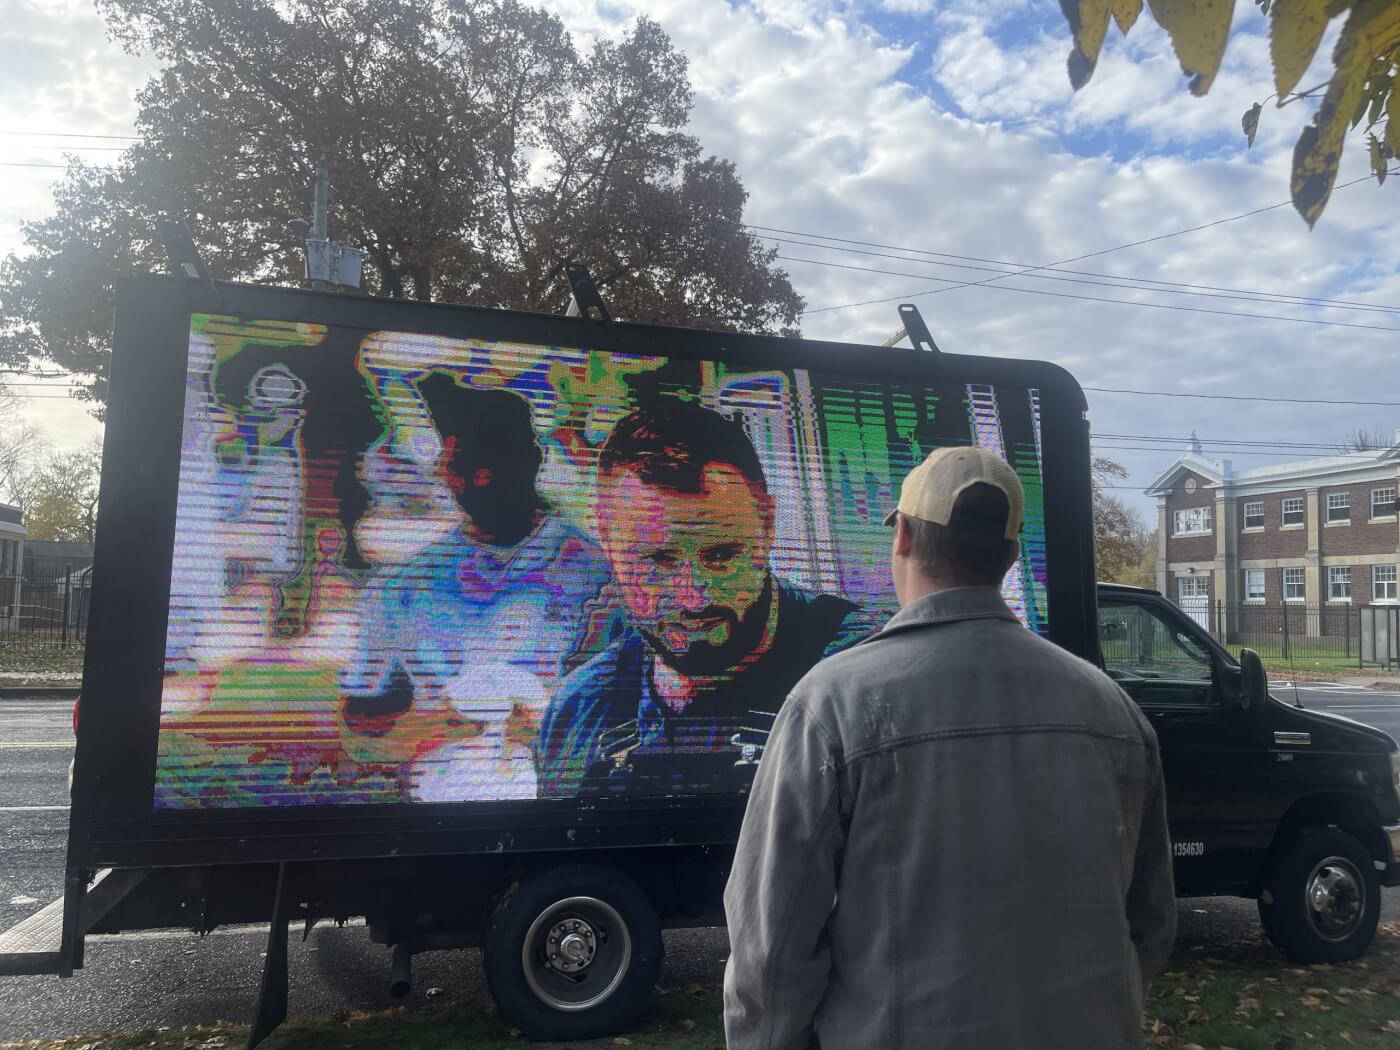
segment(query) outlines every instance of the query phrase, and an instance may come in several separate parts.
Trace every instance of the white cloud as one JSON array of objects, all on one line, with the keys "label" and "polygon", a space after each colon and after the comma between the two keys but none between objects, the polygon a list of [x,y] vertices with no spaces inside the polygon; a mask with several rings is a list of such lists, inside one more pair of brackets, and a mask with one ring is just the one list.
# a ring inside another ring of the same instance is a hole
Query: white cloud
[{"label": "white cloud", "polygon": [[[1288,156],[1305,109],[1267,110],[1253,152],[1237,137],[1240,112],[1270,89],[1261,27],[1250,0],[1241,0],[1246,36],[1233,40],[1222,75],[1207,100],[1190,98],[1164,36],[1144,19],[1126,42],[1112,34],[1092,83],[1076,96],[1064,75],[1069,32],[1053,28],[1008,35],[1007,18],[1045,17],[1039,8],[981,0],[954,0],[929,8],[938,34],[933,44],[879,37],[857,9],[817,0],[756,0],[735,6],[718,0],[564,0],[550,5],[586,45],[593,37],[620,33],[638,13],[656,18],[688,55],[696,96],[692,127],[708,151],[734,159],[750,193],[750,222],[1027,264],[1064,259],[1235,215],[1286,199]],[[946,351],[1046,358],[1069,367],[1086,385],[1194,392],[1388,400],[1400,377],[1389,333],[1113,305],[989,288],[960,289],[915,299]],[[1400,304],[1400,243],[1393,238],[1394,186],[1380,194],[1364,185],[1340,191],[1312,233],[1290,208],[1088,260],[1072,268],[1164,280]],[[1357,422],[1392,429],[1400,412],[1090,394],[1096,433],[1168,435],[1183,445],[1191,429],[1213,436],[1333,443]],[[73,125],[83,107],[103,103],[99,129],[123,131],[140,71],[88,26],[87,59],[58,72],[29,128]],[[932,282],[785,261],[796,285],[813,308],[914,292]],[[1287,313],[1310,318],[1400,327],[1400,315],[1262,307],[1237,301],[1122,292],[1026,277],[1003,284],[1065,294],[1131,298],[1202,309]],[[803,330],[812,337],[878,342],[898,323],[892,303],[808,315]],[[851,265],[979,281],[986,273],[785,245],[781,252]],[[43,194],[0,180],[0,251],[14,243],[5,206],[43,215]],[[1173,454],[1104,449],[1129,466],[1138,485],[1155,477]],[[81,431],[81,406],[35,401],[67,434]],[[951,115],[930,98],[923,77],[929,67],[966,116]],[[28,103],[0,86],[0,113],[16,121]],[[923,0],[883,0],[884,9],[920,14]],[[1342,179],[1364,174],[1364,159],[1353,145]],[[1117,149],[1083,148],[1082,142],[1111,141]],[[1238,467],[1264,461],[1237,454]]]},{"label": "white cloud", "polygon": [[[134,95],[149,71],[144,61],[128,55],[106,38],[105,26],[90,2],[79,0],[0,0],[0,132],[0,159],[11,164],[62,164],[67,150],[78,154],[91,163],[104,163],[122,143],[118,140],[58,138],[53,132],[81,132],[89,135],[130,134],[136,109]],[[25,417],[43,427],[53,445],[64,452],[77,449],[102,430],[85,403],[65,396],[69,385],[62,381],[29,385],[35,381],[21,378],[15,392],[25,396]],[[21,223],[46,217],[52,206],[50,187],[62,172],[56,168],[0,166],[0,256],[22,250]],[[78,144],[100,148],[76,149]]]}]

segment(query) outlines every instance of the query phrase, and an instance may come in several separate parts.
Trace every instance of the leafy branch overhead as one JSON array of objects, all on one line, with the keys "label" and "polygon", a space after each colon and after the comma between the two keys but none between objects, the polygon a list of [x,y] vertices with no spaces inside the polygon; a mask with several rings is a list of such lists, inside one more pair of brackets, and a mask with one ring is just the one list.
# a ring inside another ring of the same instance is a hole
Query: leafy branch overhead
[{"label": "leafy branch overhead", "polygon": [[775,254],[742,224],[747,194],[732,162],[708,155],[687,129],[692,100],[686,60],[656,23],[641,16],[620,36],[578,47],[558,17],[523,0],[252,0],[192,4],[185,0],[97,0],[111,34],[159,69],[137,98],[139,140],[104,169],[74,161],[55,188],[55,210],[24,225],[25,251],[0,260],[0,362],[50,361],[92,379],[85,396],[104,402],[116,279],[128,271],[164,268],[154,220],[168,214],[189,217],[201,252],[217,278],[290,285],[301,279],[300,240],[290,221],[307,215],[319,157],[326,156],[331,178],[330,235],[345,235],[365,252],[364,292],[558,313],[568,304],[567,264],[586,265],[618,318],[775,334],[795,332],[802,304]]},{"label": "leafy branch overhead", "polygon": [[[1380,183],[1384,183],[1390,162],[1400,155],[1400,108],[1392,89],[1400,69],[1400,0],[1255,0],[1270,20],[1270,48],[1274,77],[1276,106],[1307,99],[1322,99],[1312,122],[1302,131],[1294,149],[1291,180],[1292,202],[1311,227],[1324,210],[1335,183],[1347,132],[1364,125],[1371,169]],[[1232,0],[1148,0],[1147,9],[1168,35],[1194,95],[1207,94],[1219,70],[1230,32],[1234,7]],[[1111,18],[1125,35],[1142,13],[1143,0],[1060,0],[1074,39],[1067,66],[1071,83],[1077,91],[1091,79]],[[1328,27],[1336,19],[1342,27],[1332,54],[1332,73],[1326,82],[1299,90],[1300,80],[1312,63]],[[1252,146],[1264,105],[1257,102],[1243,116],[1241,128]]]}]

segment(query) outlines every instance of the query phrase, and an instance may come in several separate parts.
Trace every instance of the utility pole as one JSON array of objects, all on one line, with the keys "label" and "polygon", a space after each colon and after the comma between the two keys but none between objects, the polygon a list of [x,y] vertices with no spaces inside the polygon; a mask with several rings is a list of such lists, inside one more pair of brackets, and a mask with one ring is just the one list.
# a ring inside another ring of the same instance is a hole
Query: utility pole
[{"label": "utility pole", "polygon": [[319,162],[314,186],[313,207],[312,238],[323,241],[328,240],[328,212],[330,180],[328,162],[323,153]]},{"label": "utility pole", "polygon": [[358,288],[362,276],[363,253],[350,245],[347,231],[342,230],[341,236],[333,243],[328,236],[330,180],[328,161],[322,153],[317,169],[313,190],[313,214],[309,227],[304,219],[294,220],[293,226],[306,231],[305,277],[315,289]]}]

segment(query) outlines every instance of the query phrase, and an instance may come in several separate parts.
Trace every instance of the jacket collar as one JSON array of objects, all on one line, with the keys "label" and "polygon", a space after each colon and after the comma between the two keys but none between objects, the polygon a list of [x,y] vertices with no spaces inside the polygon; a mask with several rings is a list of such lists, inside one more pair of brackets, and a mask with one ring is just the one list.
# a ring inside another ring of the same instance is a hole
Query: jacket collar
[{"label": "jacket collar", "polygon": [[903,608],[891,618],[882,630],[872,636],[870,640],[893,633],[920,627],[974,619],[997,619],[1018,622],[1015,615],[1006,604],[999,590],[994,587],[964,587],[940,591],[922,598]]}]

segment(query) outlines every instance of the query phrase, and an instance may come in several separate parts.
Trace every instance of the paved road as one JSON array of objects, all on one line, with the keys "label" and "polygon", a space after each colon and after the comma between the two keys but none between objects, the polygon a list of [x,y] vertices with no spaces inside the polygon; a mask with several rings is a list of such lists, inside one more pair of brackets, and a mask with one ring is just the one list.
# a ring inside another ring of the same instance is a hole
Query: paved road
[{"label": "paved road", "polygon": [[[258,984],[265,933],[239,929],[218,931],[203,940],[181,933],[153,933],[89,939],[85,969],[66,983],[54,978],[0,978],[0,1042],[250,1018]],[[65,703],[0,700],[0,928],[7,927],[60,895],[66,828],[65,770],[71,754],[70,712]],[[365,929],[322,927],[304,944],[293,937],[291,1011],[294,1016],[321,1016],[349,1010],[383,1008],[393,1004],[387,993],[388,952],[370,942]],[[1260,936],[1253,903],[1229,898],[1183,901],[1178,952],[1185,959],[1207,954],[1216,947]],[[699,930],[668,933],[663,983],[674,987],[717,983],[728,946],[723,930]],[[474,951],[421,955],[415,962],[415,999],[431,988],[441,988],[445,1004],[484,1007],[489,999]],[[1309,686],[1298,692],[1305,706],[1327,709],[1378,725],[1400,738],[1400,694]],[[1386,893],[1383,920],[1400,922],[1400,892]]]},{"label": "paved road", "polygon": [[1271,683],[1271,691],[1278,699],[1291,702],[1296,695],[1305,708],[1327,711],[1369,724],[1381,729],[1400,742],[1400,693],[1375,691],[1360,686],[1324,685],[1315,683],[1301,684],[1295,687],[1286,683]]}]

